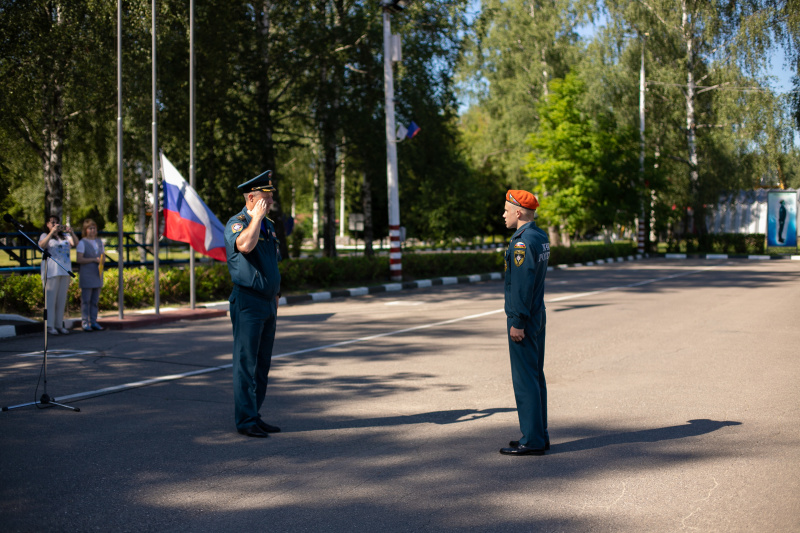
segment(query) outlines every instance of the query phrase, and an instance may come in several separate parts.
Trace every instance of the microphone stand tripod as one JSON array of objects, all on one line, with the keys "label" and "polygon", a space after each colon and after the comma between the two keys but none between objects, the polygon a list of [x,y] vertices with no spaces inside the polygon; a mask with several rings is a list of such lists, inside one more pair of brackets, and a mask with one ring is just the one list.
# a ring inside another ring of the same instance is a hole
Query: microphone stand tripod
[{"label": "microphone stand tripod", "polygon": [[[46,287],[43,287],[44,297],[44,310],[43,314],[44,338],[43,363],[42,371],[44,391],[39,401],[9,407],[3,406],[1,411],[7,411],[12,409],[29,405],[51,405],[79,412],[79,408],[74,407],[57,402],[55,398],[50,396],[47,391],[47,359],[48,337],[47,314],[47,292]],[[3,218],[14,225],[18,233],[28,240],[37,249],[42,253],[42,259],[44,267],[44,283],[46,286],[48,263],[48,258],[53,260],[56,265],[66,272],[73,278],[75,277],[74,273],[69,270],[56,260],[52,258],[49,251],[44,250],[32,239],[22,231],[23,225],[12,218],[10,215],[6,214]]]}]

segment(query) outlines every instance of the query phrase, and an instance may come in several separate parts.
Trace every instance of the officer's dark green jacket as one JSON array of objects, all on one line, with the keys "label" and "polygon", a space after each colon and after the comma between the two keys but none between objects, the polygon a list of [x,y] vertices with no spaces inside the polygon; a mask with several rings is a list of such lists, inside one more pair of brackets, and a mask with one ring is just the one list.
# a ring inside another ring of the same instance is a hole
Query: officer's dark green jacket
[{"label": "officer's dark green jacket", "polygon": [[281,276],[278,267],[278,263],[281,259],[279,248],[279,242],[276,236],[274,227],[268,219],[264,218],[262,224],[258,242],[254,250],[246,254],[239,252],[235,244],[236,239],[239,235],[251,222],[252,218],[245,207],[240,213],[230,218],[227,223],[224,234],[226,248],[228,269],[234,284],[254,291],[268,299],[274,298],[280,291]]},{"label": "officer's dark green jacket", "polygon": [[544,283],[550,251],[548,235],[532,221],[517,229],[512,238],[505,255],[505,312],[513,327],[523,329],[531,316],[545,308],[543,299],[544,293]]}]

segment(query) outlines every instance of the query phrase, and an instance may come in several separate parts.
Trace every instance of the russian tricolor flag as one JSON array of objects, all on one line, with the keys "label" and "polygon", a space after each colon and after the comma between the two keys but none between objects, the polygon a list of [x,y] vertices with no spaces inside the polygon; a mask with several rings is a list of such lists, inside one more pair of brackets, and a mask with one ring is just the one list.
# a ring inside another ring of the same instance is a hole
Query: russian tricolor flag
[{"label": "russian tricolor flag", "polygon": [[209,209],[196,192],[183,178],[174,166],[173,166],[161,152],[161,166],[165,201],[163,211],[165,223],[165,237],[176,241],[188,243],[196,251],[220,261],[226,262],[226,253],[224,239],[224,226]]},{"label": "russian tricolor flag", "polygon": [[419,132],[421,128],[412,121],[409,125],[406,135],[406,137],[410,139],[417,135]]}]

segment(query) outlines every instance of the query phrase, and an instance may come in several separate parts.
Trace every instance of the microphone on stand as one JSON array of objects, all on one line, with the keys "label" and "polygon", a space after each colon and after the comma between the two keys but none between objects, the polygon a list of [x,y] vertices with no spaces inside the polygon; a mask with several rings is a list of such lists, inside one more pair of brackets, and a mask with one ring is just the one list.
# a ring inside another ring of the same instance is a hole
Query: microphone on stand
[{"label": "microphone on stand", "polygon": [[10,223],[16,227],[16,228],[21,230],[24,229],[24,225],[15,220],[12,216],[6,213],[3,217],[5,221]]}]

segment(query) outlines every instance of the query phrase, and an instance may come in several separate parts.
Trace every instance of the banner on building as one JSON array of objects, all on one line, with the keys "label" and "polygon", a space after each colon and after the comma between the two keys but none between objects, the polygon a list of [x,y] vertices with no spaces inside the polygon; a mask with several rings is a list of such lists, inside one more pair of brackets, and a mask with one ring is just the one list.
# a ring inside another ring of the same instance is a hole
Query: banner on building
[{"label": "banner on building", "polygon": [[768,197],[767,236],[767,247],[786,247],[797,248],[797,191],[791,191],[783,192],[781,191],[770,191]]}]

